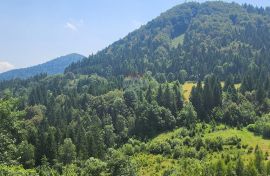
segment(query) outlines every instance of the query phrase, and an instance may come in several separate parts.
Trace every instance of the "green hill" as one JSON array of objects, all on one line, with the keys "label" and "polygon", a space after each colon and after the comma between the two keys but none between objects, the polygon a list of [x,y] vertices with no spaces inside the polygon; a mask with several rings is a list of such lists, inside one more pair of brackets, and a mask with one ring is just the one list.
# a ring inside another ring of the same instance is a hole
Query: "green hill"
[{"label": "green hill", "polygon": [[266,70],[269,66],[269,56],[267,48],[270,48],[270,35],[269,26],[270,14],[268,10],[247,5],[241,6],[235,3],[226,3],[220,1],[216,2],[208,2],[200,4],[195,2],[182,4],[175,7],[162,14],[158,17],[125,37],[109,46],[105,49],[92,56],[68,67],[65,72],[70,72],[82,74],[89,74],[96,73],[105,77],[122,75],[126,76],[133,75],[140,75],[145,73],[150,70],[158,79],[163,72],[167,78],[178,79],[180,70],[185,70],[187,73],[188,80],[194,80],[203,79],[206,74],[214,73],[225,79],[228,75],[233,74],[239,82],[248,69],[251,64],[255,63]]}]

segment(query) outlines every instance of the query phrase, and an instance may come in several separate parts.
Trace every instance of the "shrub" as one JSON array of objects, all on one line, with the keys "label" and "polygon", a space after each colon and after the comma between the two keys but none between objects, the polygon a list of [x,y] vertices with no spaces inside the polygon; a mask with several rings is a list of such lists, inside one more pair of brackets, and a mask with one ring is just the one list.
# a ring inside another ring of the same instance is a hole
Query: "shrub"
[{"label": "shrub", "polygon": [[149,146],[148,144],[148,151],[152,154],[170,154],[171,152],[171,147],[169,143],[167,142],[152,142],[152,144],[151,142]]},{"label": "shrub", "polygon": [[248,147],[248,151],[246,152],[251,153],[253,152],[253,148],[254,147],[250,146]]},{"label": "shrub", "polygon": [[264,138],[268,138],[266,139],[270,138],[270,124],[268,123],[264,125],[263,130],[263,134],[262,134]]},{"label": "shrub", "polygon": [[134,149],[131,144],[125,144],[122,148],[122,149],[124,153],[125,154],[129,156],[133,155],[134,153]]},{"label": "shrub", "polygon": [[223,149],[223,142],[222,138],[218,137],[215,139],[206,139],[205,144],[206,142],[206,147],[208,151],[222,151]]},{"label": "shrub", "polygon": [[232,137],[227,138],[225,142],[225,144],[230,145],[239,145],[241,142],[241,138],[240,138],[236,136],[232,136]]}]

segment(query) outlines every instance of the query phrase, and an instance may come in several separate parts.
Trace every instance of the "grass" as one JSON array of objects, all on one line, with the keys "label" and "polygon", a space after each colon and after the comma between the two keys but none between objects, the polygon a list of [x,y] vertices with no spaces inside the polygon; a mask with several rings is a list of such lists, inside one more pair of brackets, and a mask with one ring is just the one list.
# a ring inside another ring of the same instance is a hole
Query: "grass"
[{"label": "grass", "polygon": [[194,82],[185,82],[182,88],[183,88],[183,95],[185,100],[188,101],[189,101],[189,96],[190,98],[191,91],[194,85],[195,87],[196,85],[196,83]]},{"label": "grass", "polygon": [[172,159],[169,159],[160,155],[147,154],[143,153],[140,153],[132,157],[132,161],[135,163],[136,163],[138,169],[137,172],[138,175],[147,176],[162,176],[166,170],[171,169],[176,169],[177,166],[175,164],[176,160]]},{"label": "grass", "polygon": [[[141,152],[136,154],[131,157],[132,162],[136,165],[136,170],[138,175],[145,176],[160,176],[164,175],[165,171],[172,170],[181,170],[181,160],[174,159],[169,155],[150,154],[150,153]],[[250,132],[246,129],[239,130],[231,128],[227,129],[222,125],[217,127],[217,131],[211,132],[210,126],[206,127],[203,137],[205,139],[221,137],[224,140],[229,139],[227,138],[238,136],[236,137],[241,138],[241,142],[242,146],[246,145],[255,149],[256,145],[260,147],[264,153],[266,152],[270,153],[270,140],[264,139],[260,136],[257,136]],[[242,148],[240,149],[235,147],[231,148],[230,146],[224,146],[223,151],[217,152],[208,153],[204,160],[192,160],[192,162],[198,162],[198,163],[210,161],[215,161],[224,156],[228,154],[232,156],[240,152],[242,157],[245,162],[249,162],[250,158],[254,157],[254,153],[247,153],[248,148]],[[179,133],[182,129],[180,128],[173,131],[161,134],[154,138],[147,143],[161,143],[170,139],[180,141],[184,139],[179,138]],[[193,169],[191,164],[188,170]]]},{"label": "grass", "polygon": [[233,129],[226,129],[228,130],[223,130],[211,133],[206,134],[205,137],[208,138],[212,138],[221,137],[224,139],[235,136],[241,138],[241,143],[246,145],[251,146],[254,148],[255,148],[257,144],[262,150],[264,152],[270,152],[270,140],[264,139],[260,136],[257,136],[250,132],[246,129],[241,130]]},{"label": "grass", "polygon": [[[196,86],[196,82],[188,81],[187,82],[186,81],[182,87],[183,89],[183,93],[185,101],[189,101],[189,99],[191,92],[193,86]],[[235,84],[235,88],[238,89],[240,88],[241,84]],[[224,82],[221,82],[221,86],[223,87],[224,86]]]},{"label": "grass", "polygon": [[177,48],[180,43],[182,45],[184,41],[184,34],[183,34],[177,37],[172,40],[172,43],[171,43],[174,48]]}]

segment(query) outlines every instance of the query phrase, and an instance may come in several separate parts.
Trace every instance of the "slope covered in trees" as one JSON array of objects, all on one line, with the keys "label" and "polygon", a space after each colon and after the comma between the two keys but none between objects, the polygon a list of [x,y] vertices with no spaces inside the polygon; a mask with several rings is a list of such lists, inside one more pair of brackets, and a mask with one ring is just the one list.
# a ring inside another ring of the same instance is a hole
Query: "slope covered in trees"
[{"label": "slope covered in trees", "polygon": [[252,6],[248,5],[241,6],[235,3],[211,2],[201,4],[197,3],[187,3],[175,7],[162,14],[158,17],[127,36],[94,55],[89,56],[89,58],[74,64],[67,68],[65,72],[70,72],[84,74],[89,74],[96,73],[106,77],[124,75],[141,75],[150,70],[156,78],[161,79],[164,75],[169,79],[175,79],[182,78],[185,72],[189,80],[194,80],[203,79],[206,74],[215,73],[223,80],[231,73],[239,82],[250,66],[255,65],[263,70],[268,70],[269,66],[269,60],[270,34],[269,28],[270,22],[270,9],[256,8]]},{"label": "slope covered in trees", "polygon": [[57,58],[42,64],[26,68],[18,69],[13,70],[5,72],[0,74],[0,80],[7,80],[19,78],[24,79],[35,76],[35,75],[43,73],[46,74],[50,75],[59,74],[63,73],[65,68],[71,64],[71,63],[76,62],[84,58],[84,56],[77,54],[73,53],[75,54],[71,54]]},{"label": "slope covered in trees", "polygon": [[[270,88],[268,44],[269,18],[268,9],[263,9],[219,2],[200,3],[188,3],[175,7],[128,36],[89,58],[68,67],[64,74],[49,76],[42,74],[24,80],[18,79],[0,82],[0,175],[28,175],[32,174],[45,175],[109,175],[113,176],[124,175],[130,176],[139,175],[180,175],[225,176],[240,175],[265,176],[270,174],[270,164],[268,155],[270,132]],[[184,99],[183,83],[189,79],[196,80],[190,92],[189,100]]]}]

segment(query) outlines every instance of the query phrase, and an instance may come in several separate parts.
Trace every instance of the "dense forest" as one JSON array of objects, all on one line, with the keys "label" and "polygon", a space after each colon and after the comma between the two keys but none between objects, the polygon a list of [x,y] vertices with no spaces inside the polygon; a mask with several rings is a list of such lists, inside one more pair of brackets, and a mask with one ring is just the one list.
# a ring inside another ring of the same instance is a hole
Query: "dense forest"
[{"label": "dense forest", "polygon": [[[0,82],[0,175],[68,175],[113,176],[158,175],[167,176],[171,175],[234,176],[266,176],[270,174],[270,52],[270,9],[222,2],[207,2],[205,3],[185,3],[169,10],[139,29],[101,51],[67,67],[64,74],[51,76],[40,74],[27,79],[16,79]],[[191,81],[194,85],[188,98],[184,98],[185,91],[183,87]]]}]

